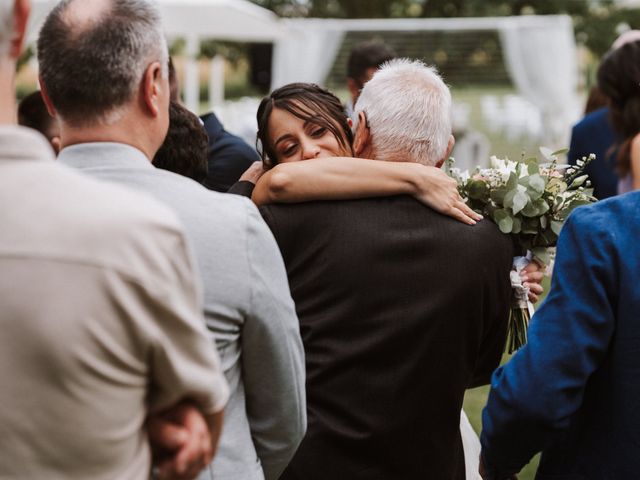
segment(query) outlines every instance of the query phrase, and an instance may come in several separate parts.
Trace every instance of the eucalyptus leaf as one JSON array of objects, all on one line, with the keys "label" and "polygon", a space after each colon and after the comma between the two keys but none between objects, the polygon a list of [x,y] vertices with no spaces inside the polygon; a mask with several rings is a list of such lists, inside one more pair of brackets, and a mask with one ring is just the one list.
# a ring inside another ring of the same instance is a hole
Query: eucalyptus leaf
[{"label": "eucalyptus leaf", "polygon": [[504,217],[498,222],[498,226],[501,232],[505,234],[508,234],[512,232],[513,226],[513,219],[510,217]]},{"label": "eucalyptus leaf", "polygon": [[[538,216],[538,209],[536,205],[532,202],[530,202],[524,207],[520,213],[524,216],[527,217],[534,217]],[[536,222],[536,227],[537,225],[537,220]]]},{"label": "eucalyptus leaf", "polygon": [[563,148],[551,153],[552,156],[555,156],[567,154],[569,152],[569,148],[565,148],[567,147]]},{"label": "eucalyptus leaf", "polygon": [[546,183],[544,179],[537,173],[536,173],[529,176],[529,186],[534,190],[540,193],[543,193],[545,189],[546,185]]},{"label": "eucalyptus leaf", "polygon": [[498,209],[493,212],[493,218],[496,223],[499,223],[501,219],[507,218],[511,218],[511,216],[510,212],[506,209]]},{"label": "eucalyptus leaf", "polygon": [[528,173],[529,175],[533,175],[539,173],[539,166],[537,160],[538,159],[533,158],[526,161]]},{"label": "eucalyptus leaf", "polygon": [[490,196],[491,200],[497,204],[504,204],[505,196],[507,194],[509,190],[503,187],[494,190],[490,192]]},{"label": "eucalyptus leaf", "polygon": [[556,159],[553,151],[546,147],[542,147],[542,145],[539,149],[541,153],[547,160],[552,161]]},{"label": "eucalyptus leaf", "polygon": [[540,219],[540,225],[542,229],[546,229],[547,227],[548,221],[546,216],[541,216]]},{"label": "eucalyptus leaf", "polygon": [[514,215],[519,213],[527,204],[529,201],[529,197],[526,192],[527,191],[517,190],[513,198],[513,205],[512,210]]},{"label": "eucalyptus leaf", "polygon": [[535,259],[544,265],[548,265],[550,261],[550,254],[547,248],[545,247],[536,247],[532,249],[532,253]]},{"label": "eucalyptus leaf", "polygon": [[539,226],[537,218],[525,218],[523,224],[522,229],[522,233],[527,234],[537,234],[539,229]]},{"label": "eucalyptus leaf", "polygon": [[514,198],[518,191],[516,187],[512,189],[508,190],[504,198],[504,200],[503,204],[505,208],[513,208],[514,202]]},{"label": "eucalyptus leaf", "polygon": [[551,230],[557,235],[559,236],[563,225],[563,222],[562,222],[555,220],[551,220],[550,225]]},{"label": "eucalyptus leaf", "polygon": [[572,185],[571,183],[571,188],[576,188],[580,186],[588,179],[588,175],[585,174],[585,175],[580,176],[573,180]]},{"label": "eucalyptus leaf", "polygon": [[535,205],[537,212],[536,216],[540,216],[544,214],[549,210],[549,205],[543,200],[545,199],[538,199],[535,203]]},{"label": "eucalyptus leaf", "polygon": [[522,222],[520,218],[516,217],[515,216],[512,220],[513,222],[511,234],[518,234],[521,232],[522,226]]}]

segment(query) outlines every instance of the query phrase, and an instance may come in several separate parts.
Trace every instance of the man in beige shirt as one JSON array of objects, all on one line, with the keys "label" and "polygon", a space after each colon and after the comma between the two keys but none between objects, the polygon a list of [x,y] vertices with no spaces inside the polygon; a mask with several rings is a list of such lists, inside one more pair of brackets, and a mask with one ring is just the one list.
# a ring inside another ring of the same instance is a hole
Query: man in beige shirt
[{"label": "man in beige shirt", "polygon": [[[29,0],[0,0],[0,231],[0,479],[148,479],[151,465],[151,450],[147,436],[146,421],[160,417],[177,423],[172,438],[161,436],[163,446],[170,447],[168,465],[173,478],[190,479],[209,461],[220,431],[221,413],[229,391],[205,330],[200,295],[183,235],[175,216],[152,199],[120,188],[91,180],[53,162],[53,153],[43,136],[15,125],[14,75],[29,11]],[[212,432],[195,431],[200,413],[206,417]]]}]

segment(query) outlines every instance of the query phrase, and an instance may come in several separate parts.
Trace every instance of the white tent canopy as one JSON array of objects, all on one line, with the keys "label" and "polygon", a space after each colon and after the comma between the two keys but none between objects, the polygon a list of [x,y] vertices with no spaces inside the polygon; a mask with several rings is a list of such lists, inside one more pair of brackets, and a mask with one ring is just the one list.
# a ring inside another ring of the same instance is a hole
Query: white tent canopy
[{"label": "white tent canopy", "polygon": [[[234,41],[272,42],[280,36],[278,17],[269,10],[258,6],[246,0],[156,0],[160,7],[163,18],[163,25],[166,33],[170,38],[192,35],[202,38],[211,38]],[[31,41],[35,40],[43,20],[58,0],[32,0],[32,12],[29,31]]]},{"label": "white tent canopy", "polygon": [[542,112],[547,138],[558,140],[568,132],[568,128],[575,119],[577,111],[576,89],[578,76],[577,55],[571,17],[564,15],[532,16],[434,19],[371,19],[354,20],[320,19],[295,19],[282,21],[288,33],[276,40],[273,63],[272,89],[297,80],[323,84],[331,67],[346,32],[470,31],[493,30],[499,32],[507,69],[517,89]]},{"label": "white tent canopy", "polygon": [[[473,18],[427,19],[372,19],[350,20],[324,19],[280,19],[270,11],[245,0],[156,0],[161,8],[165,31],[170,39],[181,37],[187,40],[187,57],[185,92],[185,102],[190,109],[197,112],[199,87],[196,61],[200,40],[204,38],[248,42],[273,42],[272,88],[298,80],[323,84],[347,32],[418,31],[461,31],[494,30],[499,32],[507,69],[517,89],[542,112],[545,128],[550,137],[556,139],[566,133],[578,110],[576,94],[577,74],[577,56],[571,17],[564,15]],[[58,0],[33,0],[33,10],[30,29],[30,37],[33,41],[45,16]],[[224,84],[222,61],[213,61],[210,82],[210,99],[221,99]]]},{"label": "white tent canopy", "polygon": [[[198,79],[196,59],[200,49],[199,44],[202,39],[212,39],[248,42],[273,42],[281,36],[278,17],[273,13],[246,0],[156,0],[162,13],[164,30],[169,39],[181,37],[187,40],[187,59],[185,86],[185,102],[191,110],[198,111]],[[35,41],[42,22],[58,0],[32,0],[33,9],[30,21],[29,35],[30,41]],[[218,98],[224,87],[223,73],[219,62],[213,62],[212,71],[216,77],[210,84],[217,90],[209,93]]]}]

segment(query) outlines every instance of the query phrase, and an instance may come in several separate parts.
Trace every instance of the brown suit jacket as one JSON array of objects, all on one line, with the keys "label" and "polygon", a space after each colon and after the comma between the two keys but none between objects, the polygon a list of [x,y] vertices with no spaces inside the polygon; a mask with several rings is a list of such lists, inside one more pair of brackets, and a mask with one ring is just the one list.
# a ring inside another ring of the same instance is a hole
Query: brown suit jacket
[{"label": "brown suit jacket", "polygon": [[509,272],[513,254],[512,242],[487,219],[471,227],[432,211],[408,196],[267,206],[261,210],[281,249],[297,311],[306,355],[308,425],[307,434],[281,480],[363,480],[464,479],[464,461],[459,430],[459,419],[465,388],[489,382],[490,374],[499,362],[504,347],[510,295]]}]

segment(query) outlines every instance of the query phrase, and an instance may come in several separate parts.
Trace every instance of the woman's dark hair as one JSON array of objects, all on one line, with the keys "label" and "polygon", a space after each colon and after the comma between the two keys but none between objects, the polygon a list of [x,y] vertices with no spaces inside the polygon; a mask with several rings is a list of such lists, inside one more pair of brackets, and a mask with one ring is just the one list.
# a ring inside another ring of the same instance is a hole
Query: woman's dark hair
[{"label": "woman's dark hair", "polygon": [[208,136],[199,118],[180,104],[172,101],[169,108],[169,128],[164,142],[155,155],[152,164],[158,168],[165,169],[192,179],[202,184],[208,175]]},{"label": "woman's dark hair", "polygon": [[347,116],[339,99],[329,91],[315,84],[303,83],[292,83],[275,90],[261,101],[257,113],[258,130],[257,137],[259,142],[257,149],[266,168],[270,168],[278,163],[271,139],[268,132],[268,122],[274,108],[283,109],[304,121],[312,123],[325,128],[331,133],[345,150],[352,152],[353,135],[349,125]]},{"label": "woman's dark hair", "polygon": [[623,140],[619,146],[617,159],[619,175],[624,176],[630,172],[630,157],[631,143],[636,134],[640,133],[640,41],[628,43],[606,54],[598,70],[597,78],[599,87],[609,100],[610,114],[614,128]]},{"label": "woman's dark hair", "polygon": [[18,122],[19,124],[36,130],[43,134],[51,142],[51,131],[55,121],[53,117],[50,116],[48,112],[42,96],[41,91],[37,90],[23,98],[18,107]]}]

